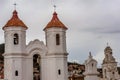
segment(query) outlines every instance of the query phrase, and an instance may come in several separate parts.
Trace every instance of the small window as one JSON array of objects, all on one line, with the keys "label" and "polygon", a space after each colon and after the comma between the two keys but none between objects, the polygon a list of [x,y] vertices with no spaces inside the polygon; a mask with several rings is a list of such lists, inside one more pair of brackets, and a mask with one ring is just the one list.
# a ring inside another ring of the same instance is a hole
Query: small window
[{"label": "small window", "polygon": [[109,53],[112,54],[112,52]]},{"label": "small window", "polygon": [[94,66],[93,62],[92,64],[92,68]]},{"label": "small window", "polygon": [[60,35],[58,34],[56,34],[56,45],[60,45]]},{"label": "small window", "polygon": [[58,73],[58,75],[61,75],[61,70],[59,68]]},{"label": "small window", "polygon": [[112,72],[113,75],[116,73]]},{"label": "small window", "polygon": [[16,69],[15,74],[15,76],[18,76],[18,71]]},{"label": "small window", "polygon": [[17,33],[15,33],[14,36],[14,43],[16,46],[19,42],[19,37]]}]

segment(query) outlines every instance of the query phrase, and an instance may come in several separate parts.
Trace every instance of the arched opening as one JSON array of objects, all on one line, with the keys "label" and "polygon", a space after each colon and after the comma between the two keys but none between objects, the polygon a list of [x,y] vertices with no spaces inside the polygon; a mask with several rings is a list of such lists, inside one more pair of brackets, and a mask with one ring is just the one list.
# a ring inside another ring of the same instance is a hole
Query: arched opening
[{"label": "arched opening", "polygon": [[19,43],[19,37],[17,33],[15,33],[14,36],[14,42],[13,40],[14,45],[20,44]]},{"label": "arched opening", "polygon": [[56,45],[60,45],[60,35],[58,34],[56,34]]},{"label": "arched opening", "polygon": [[40,59],[40,55],[36,54],[34,55],[33,56],[33,80],[40,80],[40,74],[41,76],[40,71],[41,73],[40,68],[40,62],[41,64]]},{"label": "arched opening", "polygon": [[92,69],[94,67],[94,63],[92,63]]},{"label": "arched opening", "polygon": [[61,75],[61,70],[59,68],[58,73],[58,75]]},{"label": "arched opening", "polygon": [[18,76],[18,71],[16,69],[15,74],[15,76]]}]

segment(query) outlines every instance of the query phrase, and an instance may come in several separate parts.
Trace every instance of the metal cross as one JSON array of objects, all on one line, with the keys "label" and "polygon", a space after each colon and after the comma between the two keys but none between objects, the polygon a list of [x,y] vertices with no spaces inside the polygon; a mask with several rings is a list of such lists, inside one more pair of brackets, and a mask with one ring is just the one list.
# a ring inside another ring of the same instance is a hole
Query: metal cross
[{"label": "metal cross", "polygon": [[13,4],[14,6],[15,11],[16,9],[17,4],[16,3]]},{"label": "metal cross", "polygon": [[52,6],[54,7],[54,11],[56,11],[56,5]]}]

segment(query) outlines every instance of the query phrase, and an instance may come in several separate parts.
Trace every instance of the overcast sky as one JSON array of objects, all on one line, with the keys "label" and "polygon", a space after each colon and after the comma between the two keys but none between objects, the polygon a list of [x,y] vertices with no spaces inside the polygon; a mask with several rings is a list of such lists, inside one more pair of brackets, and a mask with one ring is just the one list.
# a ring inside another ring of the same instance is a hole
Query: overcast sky
[{"label": "overcast sky", "polygon": [[0,33],[0,43],[4,43],[4,36],[2,28],[11,17],[14,9],[13,5],[16,1],[17,5],[16,9],[17,7],[18,14],[21,20],[28,26],[27,35],[27,43],[32,40],[37,39],[38,39],[45,42],[45,37],[43,29],[51,19],[54,11],[53,5],[56,4],[57,8],[56,7],[56,11],[58,14],[59,19],[68,27],[67,36],[67,49],[69,54],[68,59],[70,61],[76,61],[82,64],[88,57],[90,50],[93,56],[98,62],[99,66],[102,64],[102,61],[104,57],[104,50],[107,45],[108,42],[109,44],[113,50],[113,54],[117,61],[118,62],[120,63],[120,0],[0,0],[0,28],[1,26]]}]

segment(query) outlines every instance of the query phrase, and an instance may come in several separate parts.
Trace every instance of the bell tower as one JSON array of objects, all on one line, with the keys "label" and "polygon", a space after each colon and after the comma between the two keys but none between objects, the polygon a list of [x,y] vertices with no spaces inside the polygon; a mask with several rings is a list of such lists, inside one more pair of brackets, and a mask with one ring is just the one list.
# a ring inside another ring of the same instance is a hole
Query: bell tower
[{"label": "bell tower", "polygon": [[66,48],[66,32],[67,28],[59,19],[56,12],[55,13],[54,11],[53,16],[51,20],[44,29],[45,33],[46,41],[46,45],[48,49],[48,53],[46,54],[47,56],[47,62],[48,68],[47,66],[48,72],[46,74],[47,76],[46,77],[47,79],[45,80],[66,80],[68,79],[67,74],[68,76],[67,72],[68,74],[67,69],[67,56],[68,54]]},{"label": "bell tower", "polygon": [[16,10],[14,10],[13,13],[12,17],[6,24],[3,28],[4,32],[5,44],[4,62],[4,75],[5,79],[10,80],[25,80],[25,62],[24,58],[26,54],[26,31],[27,27],[19,18]]},{"label": "bell tower", "polygon": [[113,53],[111,47],[109,46],[107,46],[104,50],[105,57],[102,64],[103,75],[103,79],[108,80],[118,80],[119,78],[117,67],[117,63],[114,57],[113,58]]}]

